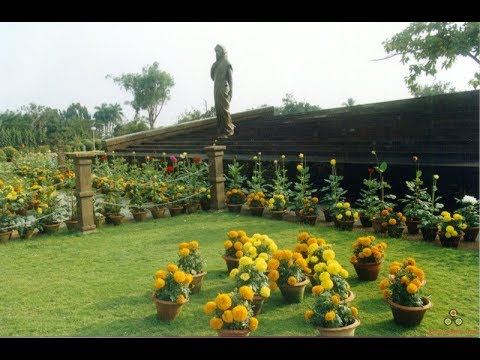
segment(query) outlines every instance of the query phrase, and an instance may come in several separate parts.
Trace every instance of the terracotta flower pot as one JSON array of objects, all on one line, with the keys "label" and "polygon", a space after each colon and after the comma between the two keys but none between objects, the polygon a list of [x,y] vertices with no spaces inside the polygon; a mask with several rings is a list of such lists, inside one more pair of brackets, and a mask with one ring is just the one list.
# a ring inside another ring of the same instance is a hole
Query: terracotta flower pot
[{"label": "terracotta flower pot", "polygon": [[355,319],[354,323],[344,327],[334,328],[329,328],[317,327],[318,332],[319,330],[320,336],[327,337],[349,337],[354,336],[355,330],[360,324],[360,320],[356,319]]},{"label": "terracotta flower pot", "polygon": [[309,281],[308,277],[303,281],[299,282],[294,285],[280,285],[279,287],[282,295],[285,301],[289,303],[299,303],[303,301],[304,295],[304,291],[306,286],[309,282]]},{"label": "terracotta flower pot", "polygon": [[219,337],[245,337],[249,336],[250,332],[250,330],[248,329],[232,330],[226,329],[221,329],[216,331]]},{"label": "terracotta flower pot", "polygon": [[432,302],[426,297],[422,297],[422,301],[424,305],[419,307],[409,307],[400,305],[387,298],[386,300],[390,306],[395,322],[400,325],[405,326],[416,326],[420,324],[423,319],[425,312],[433,306]]},{"label": "terracotta flower pot", "polygon": [[133,217],[136,222],[143,222],[147,217],[147,211],[140,211],[138,212],[132,212]]},{"label": "terracotta flower pot", "polygon": [[412,235],[418,234],[419,229],[418,226],[419,225],[421,221],[416,219],[411,219],[413,220],[408,220],[406,221],[407,229],[408,233]]},{"label": "terracotta flower pot", "polygon": [[351,231],[353,230],[354,222],[356,221],[352,220],[337,220],[336,226],[341,230],[346,231]]},{"label": "terracotta flower pot", "polygon": [[35,232],[35,229],[28,229],[22,234],[21,238],[24,239],[26,239],[27,240],[32,238]]},{"label": "terracotta flower pot", "polygon": [[151,208],[150,207],[150,211],[152,215],[152,218],[155,219],[163,218],[165,213],[166,208],[163,206],[160,207],[156,206]]},{"label": "terracotta flower pot", "polygon": [[458,248],[459,243],[463,236],[463,233],[457,236],[448,238],[444,234],[440,232],[439,234],[440,238],[441,245],[444,247]]},{"label": "terracotta flower pot", "polygon": [[95,217],[94,222],[97,228],[101,226],[105,223],[106,220],[105,217]]},{"label": "terracotta flower pot", "polygon": [[380,269],[382,263],[361,263],[355,262],[351,264],[353,265],[360,280],[371,281],[375,281],[378,277],[378,276]]},{"label": "terracotta flower pot", "polygon": [[223,255],[222,257],[226,262],[227,268],[229,274],[234,268],[238,268],[239,264],[239,259],[237,258],[233,258]]},{"label": "terracotta flower pot", "polygon": [[191,295],[192,294],[196,294],[199,293],[200,290],[203,282],[204,277],[207,273],[208,272],[203,272],[195,275],[193,275],[193,279],[189,286]]},{"label": "terracotta flower pot", "polygon": [[60,223],[56,223],[52,224],[43,224],[42,226],[47,234],[53,234],[58,232],[60,225]]},{"label": "terracotta flower pot", "polygon": [[372,228],[373,226],[374,233],[385,233],[387,230],[387,228],[382,226],[382,221],[379,219],[373,219],[372,224]]},{"label": "terracotta flower pot", "polygon": [[464,241],[469,242],[474,242],[476,239],[479,233],[480,227],[467,227],[464,232]]},{"label": "terracotta flower pot", "polygon": [[420,229],[422,234],[423,239],[428,242],[435,241],[436,238],[438,233],[438,229],[435,225],[434,227],[423,228],[423,227]]},{"label": "terracotta flower pot", "polygon": [[186,212],[189,214],[192,214],[198,211],[200,207],[200,205],[199,203],[195,203],[193,204],[189,204],[185,205]]},{"label": "terracotta flower pot", "polygon": [[250,206],[249,208],[251,213],[253,216],[262,217],[265,207],[262,206],[258,207],[252,207]]},{"label": "terracotta flower pot", "polygon": [[177,318],[180,312],[183,305],[188,302],[188,298],[183,304],[178,304],[175,302],[160,300],[156,298],[152,294],[152,298],[157,308],[157,315],[159,320],[166,321],[171,321]]},{"label": "terracotta flower pot", "polygon": [[76,230],[78,225],[78,221],[76,220],[66,220],[65,223],[69,231]]},{"label": "terracotta flower pot", "polygon": [[332,216],[330,211],[328,210],[323,210],[324,216],[326,222],[332,222],[333,220],[333,216]]},{"label": "terracotta flower pot", "polygon": [[230,213],[231,212],[236,213],[240,213],[242,208],[243,204],[227,204],[227,207]]},{"label": "terracotta flower pot", "polygon": [[272,218],[278,220],[282,220],[286,212],[286,210],[282,210],[278,211],[270,211],[272,215]]},{"label": "terracotta flower pot", "polygon": [[303,215],[303,222],[306,224],[314,226],[316,223],[317,217],[319,216],[315,215]]},{"label": "terracotta flower pot", "polygon": [[11,237],[12,231],[7,231],[5,232],[0,232],[0,243],[5,243],[9,241]]},{"label": "terracotta flower pot", "polygon": [[367,228],[372,227],[372,221],[370,217],[363,215],[361,215],[359,216],[362,227]]},{"label": "terracotta flower pot", "polygon": [[176,207],[170,206],[168,207],[171,217],[176,216],[183,213],[184,209],[183,207]]},{"label": "terracotta flower pot", "polygon": [[111,214],[107,216],[114,225],[119,225],[123,222],[124,216],[122,215]]},{"label": "terracotta flower pot", "polygon": [[254,295],[252,302],[253,314],[255,316],[256,316],[261,313],[261,310],[263,306],[265,299],[263,296],[259,295]]},{"label": "terracotta flower pot", "polygon": [[211,209],[211,205],[210,200],[206,200],[208,201],[202,201],[200,204],[201,208],[203,211],[207,211]]}]

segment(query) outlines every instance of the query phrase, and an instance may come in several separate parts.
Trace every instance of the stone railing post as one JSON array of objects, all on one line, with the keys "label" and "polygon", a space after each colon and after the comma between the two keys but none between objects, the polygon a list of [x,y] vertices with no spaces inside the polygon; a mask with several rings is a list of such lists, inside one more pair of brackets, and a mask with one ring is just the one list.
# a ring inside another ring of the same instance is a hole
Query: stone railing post
[{"label": "stone railing post", "polygon": [[211,186],[211,205],[213,209],[220,210],[225,208],[225,190],[224,185],[225,179],[223,171],[223,157],[226,146],[208,146],[204,148],[207,154],[209,162],[209,179]]},{"label": "stone railing post", "polygon": [[64,173],[66,168],[65,163],[66,157],[65,159],[64,145],[58,145],[57,152],[57,156],[58,168],[61,173]]},{"label": "stone railing post", "polygon": [[96,228],[94,220],[94,209],[92,185],[91,174],[92,176],[92,159],[98,154],[102,155],[102,152],[96,152],[91,151],[87,152],[67,153],[69,157],[74,159],[75,171],[75,194],[77,201],[78,224],[78,228],[82,233],[86,234],[94,232]]}]

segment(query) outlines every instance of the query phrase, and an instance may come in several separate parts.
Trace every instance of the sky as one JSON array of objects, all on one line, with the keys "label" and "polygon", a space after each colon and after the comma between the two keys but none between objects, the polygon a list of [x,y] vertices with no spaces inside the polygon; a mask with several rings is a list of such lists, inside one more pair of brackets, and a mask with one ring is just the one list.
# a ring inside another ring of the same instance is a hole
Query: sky
[{"label": "sky", "polygon": [[[387,56],[381,43],[407,27],[409,23],[264,23],[260,22],[252,23],[145,23],[139,22],[117,23],[0,23],[0,111],[19,109],[23,105],[34,103],[64,110],[72,103],[80,102],[93,114],[94,107],[104,103],[120,103],[127,120],[131,120],[135,111],[124,102],[131,100],[133,96],[105,76],[109,74],[116,76],[126,73],[141,73],[143,67],[158,62],[160,68],[173,76],[175,84],[171,91],[171,100],[166,103],[156,122],[156,126],[173,125],[184,111],[195,109],[203,110],[213,105],[213,82],[210,77],[210,68],[215,60],[214,48],[218,43],[224,45],[233,68],[233,97],[231,103],[231,113],[239,112],[265,104],[280,107],[285,93],[291,93],[297,101],[306,101],[324,108],[340,107],[350,97],[360,104],[411,98],[403,79],[408,73],[408,67],[400,62],[399,57],[381,61],[371,61]],[[468,83],[476,68],[475,62],[461,57],[452,68],[439,74],[436,81],[451,81],[458,91],[471,90]]]}]

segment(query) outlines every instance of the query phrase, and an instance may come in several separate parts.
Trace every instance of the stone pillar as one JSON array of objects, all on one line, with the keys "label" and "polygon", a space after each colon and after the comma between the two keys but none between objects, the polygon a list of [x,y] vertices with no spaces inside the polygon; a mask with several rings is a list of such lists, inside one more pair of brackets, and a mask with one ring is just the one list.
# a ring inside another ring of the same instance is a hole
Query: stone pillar
[{"label": "stone pillar", "polygon": [[91,152],[79,152],[66,154],[70,157],[74,159],[75,171],[75,194],[77,201],[78,224],[78,228],[82,233],[86,234],[94,232],[96,228],[94,220],[94,211],[93,196],[91,174],[92,159],[98,154],[102,155],[102,153],[90,151]]},{"label": "stone pillar", "polygon": [[209,161],[209,179],[211,186],[211,205],[213,209],[220,210],[225,208],[225,190],[224,186],[225,178],[223,172],[223,157],[226,146],[217,146],[208,146],[204,148],[207,154]]},{"label": "stone pillar", "polygon": [[58,168],[61,173],[64,173],[66,168],[65,163],[65,158],[64,145],[58,145],[57,156]]}]

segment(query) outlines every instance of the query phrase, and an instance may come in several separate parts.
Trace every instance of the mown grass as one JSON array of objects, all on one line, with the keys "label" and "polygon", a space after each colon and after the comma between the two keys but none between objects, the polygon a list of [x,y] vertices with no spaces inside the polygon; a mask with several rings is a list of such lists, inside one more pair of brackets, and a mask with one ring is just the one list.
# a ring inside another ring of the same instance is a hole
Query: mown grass
[{"label": "mown grass", "polygon": [[[314,227],[287,222],[230,213],[209,212],[101,228],[95,234],[87,235],[62,233],[52,236],[41,236],[28,241],[16,240],[0,246],[0,277],[1,289],[0,312],[0,336],[215,336],[216,332],[209,327],[210,316],[203,314],[203,305],[221,292],[231,290],[233,285],[227,276],[226,265],[221,257],[226,233],[233,229],[243,229],[250,235],[257,232],[267,234],[282,248],[293,248],[299,231],[307,231],[334,244],[337,259],[350,273],[349,283],[357,296],[353,304],[359,308],[362,325],[356,329],[356,336],[479,336],[479,264],[477,251],[443,248],[419,241],[385,239],[388,244],[386,263],[382,267],[378,281],[362,282],[357,279],[353,266],[349,263],[351,244],[356,237],[368,233],[356,228],[353,233],[336,231],[330,227],[319,225]],[[197,239],[208,264],[208,272],[200,294],[192,296],[189,303],[183,306],[180,316],[172,323],[157,320],[155,306],[149,298],[155,271],[169,263],[177,260],[177,243]],[[420,327],[404,328],[395,324],[390,310],[378,288],[378,282],[387,275],[389,264],[395,260],[401,260],[413,256],[427,275],[425,294],[430,295],[434,305],[427,313]],[[305,301],[300,304],[285,305],[278,290],[267,300],[259,317],[260,325],[254,336],[317,336],[317,331],[304,321],[304,311],[314,302],[307,286]],[[446,326],[444,320],[450,309],[456,309],[463,320],[463,324]]]}]

